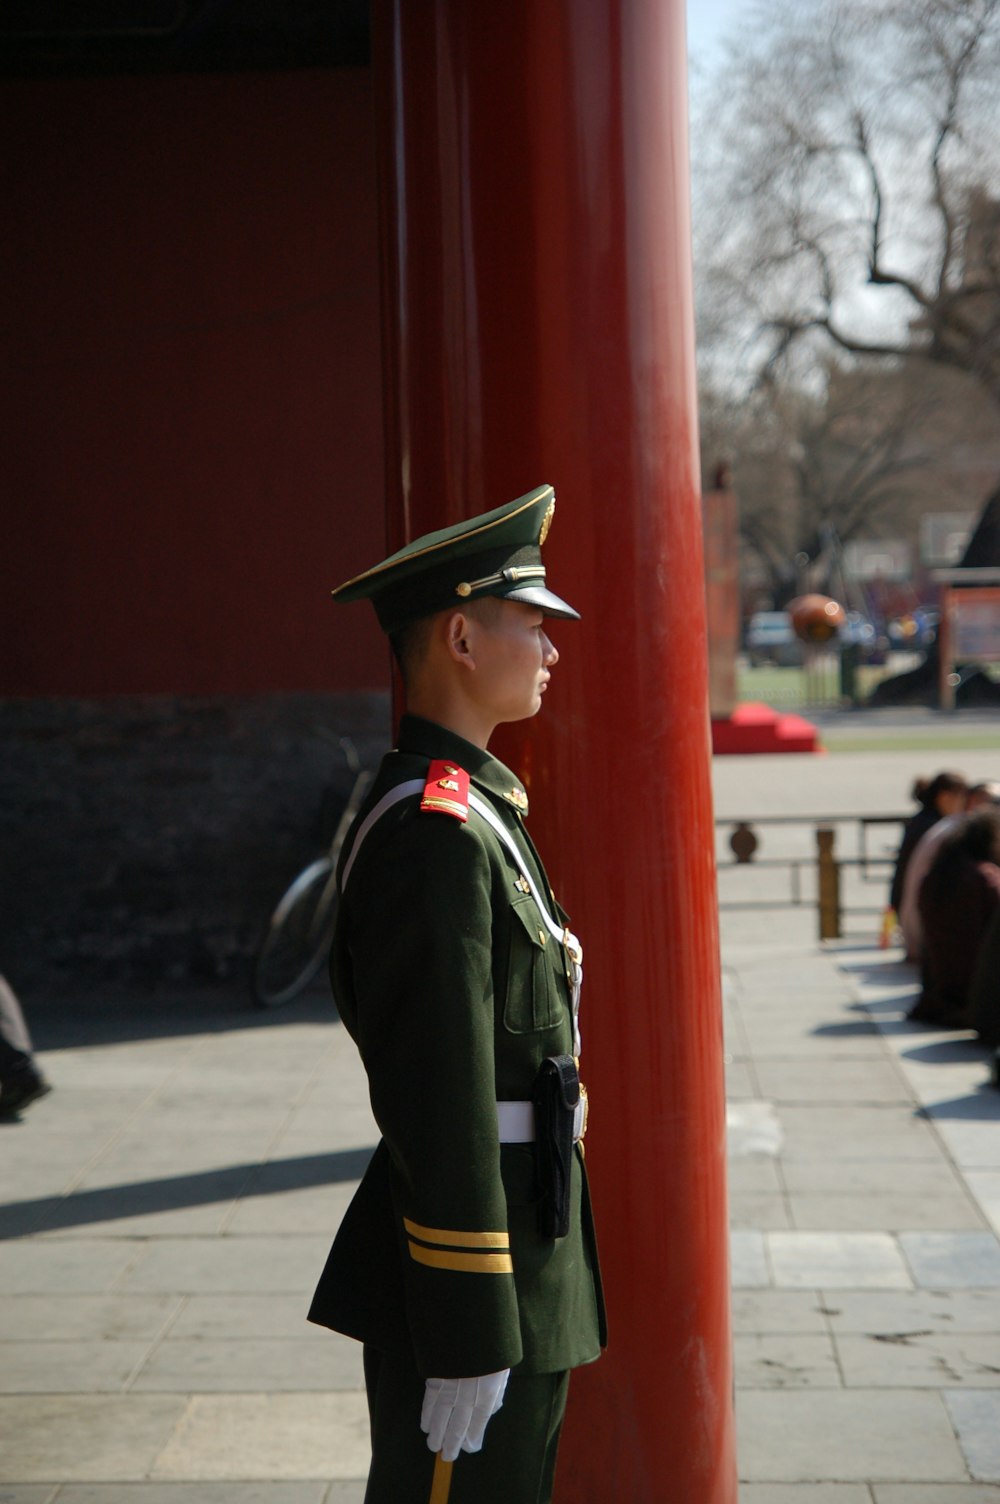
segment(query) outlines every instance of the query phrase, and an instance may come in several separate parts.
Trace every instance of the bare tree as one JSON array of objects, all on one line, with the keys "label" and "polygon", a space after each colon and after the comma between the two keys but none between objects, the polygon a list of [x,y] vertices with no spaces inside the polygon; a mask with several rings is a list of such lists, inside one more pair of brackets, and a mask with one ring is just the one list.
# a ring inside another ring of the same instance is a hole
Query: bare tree
[{"label": "bare tree", "polygon": [[817,339],[855,359],[927,361],[962,371],[1000,405],[1000,61],[1000,0],[767,0],[732,47],[724,74],[703,90],[695,119],[697,248],[703,336],[717,377],[720,361],[731,374],[808,373],[816,367]]},{"label": "bare tree", "polygon": [[702,388],[702,442],[708,470],[714,456],[725,453],[734,459],[739,496],[742,540],[765,571],[768,590],[778,604],[804,588],[824,588],[833,558],[830,544],[892,532],[915,540],[915,518],[921,511],[959,500],[949,495],[949,477],[938,460],[950,437],[942,426],[957,413],[954,394],[941,393],[939,380],[928,383],[891,364],[860,370],[828,361],[821,392],[773,382],[758,386],[748,397],[734,400]]}]

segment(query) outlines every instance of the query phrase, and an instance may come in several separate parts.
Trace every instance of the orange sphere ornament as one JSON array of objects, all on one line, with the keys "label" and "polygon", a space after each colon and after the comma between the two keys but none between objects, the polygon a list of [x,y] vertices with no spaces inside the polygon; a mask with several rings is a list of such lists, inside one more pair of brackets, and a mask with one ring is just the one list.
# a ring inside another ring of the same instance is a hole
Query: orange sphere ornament
[{"label": "orange sphere ornament", "polygon": [[833,599],[817,594],[808,594],[791,601],[788,608],[793,628],[798,638],[806,643],[817,644],[828,642],[837,635],[840,627],[846,620],[846,614],[843,607]]}]

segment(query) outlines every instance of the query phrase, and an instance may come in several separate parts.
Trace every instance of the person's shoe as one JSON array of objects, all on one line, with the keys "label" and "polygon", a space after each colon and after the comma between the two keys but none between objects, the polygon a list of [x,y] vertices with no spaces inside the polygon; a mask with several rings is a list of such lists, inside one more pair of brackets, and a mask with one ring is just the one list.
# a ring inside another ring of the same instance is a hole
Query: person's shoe
[{"label": "person's shoe", "polygon": [[6,1078],[0,1084],[0,1117],[10,1117],[18,1114],[21,1110],[50,1092],[52,1088],[42,1075],[34,1069],[29,1069]]}]

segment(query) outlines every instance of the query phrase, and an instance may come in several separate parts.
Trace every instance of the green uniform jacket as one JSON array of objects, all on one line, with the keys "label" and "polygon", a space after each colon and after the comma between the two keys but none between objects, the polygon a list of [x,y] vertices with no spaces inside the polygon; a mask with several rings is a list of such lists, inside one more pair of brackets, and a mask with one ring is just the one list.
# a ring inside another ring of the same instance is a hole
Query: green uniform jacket
[{"label": "green uniform jacket", "polygon": [[[496,1101],[528,1099],[543,1059],[574,1049],[566,951],[550,934],[508,851],[483,818],[471,810],[466,824],[445,812],[421,810],[419,792],[392,806],[367,832],[341,898],[331,964],[335,1000],[367,1070],[373,1112],[383,1136],[339,1230],[313,1300],[308,1319],[386,1350],[410,1348],[422,1376],[467,1377],[519,1366],[523,1373],[553,1372],[591,1362],[605,1341],[604,1313],[586,1177],[579,1148],[574,1155],[570,1232],[564,1239],[548,1240],[538,1233],[533,1144],[499,1144]],[[528,803],[518,779],[495,758],[436,724],[409,715],[402,720],[398,750],[387,755],[353,830],[391,787],[426,777],[431,759],[447,759],[470,774],[472,789],[487,800],[514,836],[528,872],[548,898],[552,892],[521,819]]]}]

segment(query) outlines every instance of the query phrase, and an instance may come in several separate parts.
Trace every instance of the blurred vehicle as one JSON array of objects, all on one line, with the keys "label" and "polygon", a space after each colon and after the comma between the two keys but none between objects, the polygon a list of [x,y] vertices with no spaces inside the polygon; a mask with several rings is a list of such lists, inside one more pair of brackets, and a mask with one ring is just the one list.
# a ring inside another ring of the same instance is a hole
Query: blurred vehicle
[{"label": "blurred vehicle", "polygon": [[839,630],[840,642],[846,646],[854,646],[864,649],[874,648],[877,640],[877,633],[873,624],[857,611],[849,611]]},{"label": "blurred vehicle", "polygon": [[839,632],[840,644],[842,648],[856,648],[856,661],[876,666],[884,664],[891,643],[884,632],[880,632],[876,625],[858,611],[848,611],[846,620],[842,625]]},{"label": "blurred vehicle", "polygon": [[935,639],[939,612],[917,608],[914,611],[889,622],[887,626],[887,633],[891,646],[898,651],[925,650]]},{"label": "blurred vehicle", "polygon": [[745,646],[751,665],[758,666],[767,663],[783,666],[797,666],[803,662],[803,645],[796,636],[790,614],[785,611],[764,611],[755,613],[750,617],[745,636]]}]

